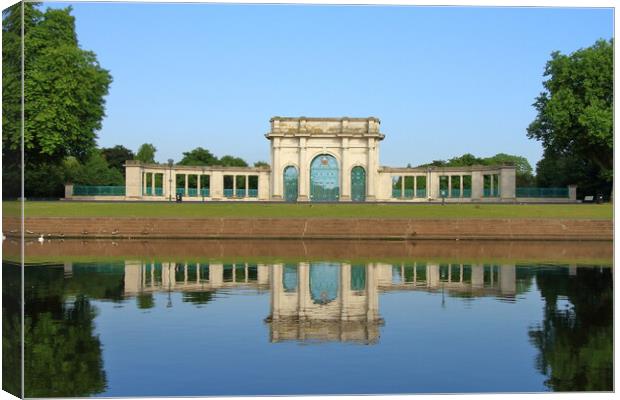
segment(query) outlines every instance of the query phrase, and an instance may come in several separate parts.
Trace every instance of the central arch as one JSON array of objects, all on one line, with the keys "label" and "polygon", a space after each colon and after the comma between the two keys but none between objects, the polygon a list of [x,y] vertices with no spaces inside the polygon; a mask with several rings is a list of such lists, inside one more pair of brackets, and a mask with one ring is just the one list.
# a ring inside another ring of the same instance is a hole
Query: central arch
[{"label": "central arch", "polygon": [[310,197],[311,201],[338,201],[340,190],[339,175],[340,177],[338,162],[334,156],[327,154],[320,154],[313,159],[310,166]]}]

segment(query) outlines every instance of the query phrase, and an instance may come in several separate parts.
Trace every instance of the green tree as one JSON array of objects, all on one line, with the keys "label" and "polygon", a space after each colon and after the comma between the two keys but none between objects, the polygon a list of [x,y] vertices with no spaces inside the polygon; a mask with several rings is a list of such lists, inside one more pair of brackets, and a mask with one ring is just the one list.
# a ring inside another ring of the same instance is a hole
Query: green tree
[{"label": "green tree", "polygon": [[270,167],[270,164],[268,162],[264,161],[257,161],[254,163],[254,167]]},{"label": "green tree", "polygon": [[155,154],[157,150],[153,144],[145,143],[140,146],[135,156],[135,159],[140,161],[143,163],[155,163]]},{"label": "green tree", "polygon": [[109,166],[105,158],[99,150],[93,150],[84,164],[74,164],[78,161],[75,159],[69,159],[65,160],[65,177],[68,182],[81,185],[102,186],[122,186],[124,183],[124,178],[120,171]]},{"label": "green tree", "polygon": [[121,145],[117,145],[110,148],[102,148],[101,151],[107,162],[110,167],[116,169],[121,172],[124,177],[125,174],[125,166],[124,168],[125,161],[134,159],[135,155],[131,150]]},{"label": "green tree", "polygon": [[177,164],[182,165],[187,165],[204,166],[217,165],[218,161],[217,157],[213,155],[210,151],[201,147],[198,147],[188,152],[184,152],[182,160]]},{"label": "green tree", "polygon": [[[24,145],[25,169],[40,168],[41,164],[58,165],[67,156],[74,156],[81,160],[86,159],[96,143],[96,133],[101,127],[101,122],[105,114],[105,97],[112,79],[108,71],[100,67],[94,53],[80,48],[75,30],[75,20],[71,13],[71,8],[39,10],[38,4],[22,2],[3,10],[3,131],[2,135],[4,174],[9,185],[2,193],[18,193],[20,189],[13,186],[20,184],[18,177],[21,160],[21,7],[24,7],[25,19],[24,23],[25,105]],[[39,180],[25,179],[26,191],[41,184]]]},{"label": "green tree", "polygon": [[229,166],[246,167],[248,166],[247,162],[241,158],[228,155],[224,155],[226,156],[221,157],[218,163],[218,165],[225,166]]},{"label": "green tree", "polygon": [[[613,40],[598,40],[593,46],[565,55],[557,51],[552,53],[551,60],[547,62],[544,74],[548,79],[542,83],[545,89],[537,98],[534,104],[538,114],[527,130],[527,136],[542,142],[546,156],[557,157],[568,155],[574,160],[580,159],[592,162],[599,169],[589,178],[600,183],[611,182],[613,174]],[[549,163],[542,163],[543,167]]]}]

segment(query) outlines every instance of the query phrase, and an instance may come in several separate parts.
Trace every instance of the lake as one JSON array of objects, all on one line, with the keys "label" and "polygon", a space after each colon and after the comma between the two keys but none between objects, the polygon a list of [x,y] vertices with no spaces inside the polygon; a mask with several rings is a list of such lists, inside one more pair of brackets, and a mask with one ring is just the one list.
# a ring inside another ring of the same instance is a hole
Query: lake
[{"label": "lake", "polygon": [[[27,259],[31,256],[25,271],[25,395],[30,397],[103,396],[168,396],[521,392],[613,390],[613,277],[610,244],[593,244],[456,243],[448,242],[411,245],[368,242],[326,243],[322,250],[314,243],[255,242],[250,250],[247,243],[182,241],[118,243],[69,242],[26,246]],[[19,265],[6,258],[3,263],[4,390],[18,388],[19,374]],[[597,246],[610,247],[603,256]]]}]

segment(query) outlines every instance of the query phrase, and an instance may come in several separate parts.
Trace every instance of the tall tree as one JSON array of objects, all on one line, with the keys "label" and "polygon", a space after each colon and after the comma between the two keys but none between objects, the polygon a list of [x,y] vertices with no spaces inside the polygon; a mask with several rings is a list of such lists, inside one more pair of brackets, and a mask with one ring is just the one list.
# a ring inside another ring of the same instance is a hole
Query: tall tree
[{"label": "tall tree", "polygon": [[218,163],[218,165],[225,166],[230,166],[247,167],[248,165],[246,161],[238,157],[230,156],[231,155],[226,155],[222,157],[221,157]]},{"label": "tall tree", "polygon": [[140,146],[135,156],[135,159],[140,161],[144,163],[155,163],[155,159],[154,159],[156,151],[157,151],[156,147],[152,144],[148,143],[145,143]]},{"label": "tall tree", "polygon": [[[9,186],[2,193],[15,192],[12,186],[20,183],[15,172],[19,170],[21,161],[21,7],[24,6],[25,22],[24,54],[25,74],[24,88],[25,96],[24,152],[26,170],[37,167],[58,165],[65,156],[74,156],[84,161],[95,146],[97,132],[105,115],[105,97],[112,79],[108,71],[100,67],[94,53],[80,48],[75,30],[75,20],[71,13],[71,8],[39,10],[38,4],[23,2],[8,8],[3,12],[3,161]],[[26,190],[41,183],[36,180],[26,179]]]},{"label": "tall tree", "polygon": [[117,145],[110,148],[102,148],[101,152],[105,158],[109,166],[116,169],[124,175],[125,173],[125,166],[124,168],[125,161],[134,159],[135,155],[131,150],[121,145]]},{"label": "tall tree", "polygon": [[537,98],[534,104],[538,114],[527,130],[527,137],[541,141],[547,156],[560,156],[569,155],[575,159],[590,161],[599,168],[597,173],[589,178],[603,183],[612,181],[613,173],[613,40],[598,40],[593,46],[566,55],[556,52],[552,53],[551,60],[547,62],[544,74],[548,78],[543,84],[545,89]]},{"label": "tall tree", "polygon": [[198,147],[188,152],[184,152],[182,160],[177,164],[182,165],[189,165],[202,166],[217,165],[218,161],[217,157],[213,155],[210,151],[201,147]]}]

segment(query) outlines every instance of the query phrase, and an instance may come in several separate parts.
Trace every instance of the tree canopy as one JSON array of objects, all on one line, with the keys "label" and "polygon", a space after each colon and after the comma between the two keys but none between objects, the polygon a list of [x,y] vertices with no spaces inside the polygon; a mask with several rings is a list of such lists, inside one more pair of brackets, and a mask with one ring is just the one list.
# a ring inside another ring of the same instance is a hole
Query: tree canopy
[{"label": "tree canopy", "polygon": [[110,148],[102,148],[101,151],[102,154],[105,158],[109,166],[116,169],[124,175],[125,171],[124,165],[126,161],[134,159],[135,155],[131,150],[121,145],[117,145]]},{"label": "tree canopy", "polygon": [[97,132],[105,115],[105,100],[112,78],[109,72],[100,66],[94,53],[80,48],[75,29],[75,19],[71,14],[72,8],[40,10],[38,3],[19,2],[3,11],[3,71],[3,119],[2,124],[3,196],[15,197],[21,194],[21,141],[22,137],[21,112],[21,61],[21,11],[24,6],[24,72],[24,130],[25,194],[50,195],[58,193],[61,189],[59,173],[63,159],[70,156],[84,162],[96,145]]},{"label": "tree canopy", "polygon": [[585,176],[583,182],[570,182],[582,185],[588,181],[598,181],[599,185],[612,180],[613,174],[613,40],[598,40],[593,46],[565,55],[556,51],[551,54],[551,59],[547,62],[544,73],[547,80],[543,82],[544,90],[536,99],[534,106],[538,114],[527,130],[527,137],[541,141],[544,151],[544,157],[551,160],[541,160],[538,166],[538,175],[553,175],[554,171],[545,169],[556,165],[564,157],[571,159]]},{"label": "tree canopy", "polygon": [[145,143],[140,146],[135,156],[135,159],[140,161],[144,163],[155,163],[155,154],[157,150],[153,144]]},{"label": "tree canopy", "polygon": [[188,152],[183,152],[183,156],[182,160],[177,164],[182,165],[187,165],[206,166],[217,165],[218,161],[217,157],[213,155],[210,151],[201,147],[198,147]]}]

